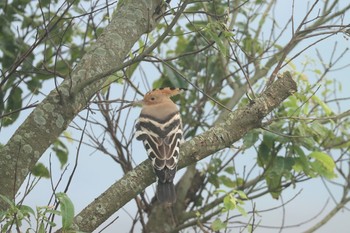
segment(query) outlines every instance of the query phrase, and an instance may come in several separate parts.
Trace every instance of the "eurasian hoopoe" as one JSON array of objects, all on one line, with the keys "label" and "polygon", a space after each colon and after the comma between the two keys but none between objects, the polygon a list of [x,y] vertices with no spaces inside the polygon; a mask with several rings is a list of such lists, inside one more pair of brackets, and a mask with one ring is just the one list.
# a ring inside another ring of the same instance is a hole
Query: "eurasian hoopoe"
[{"label": "eurasian hoopoe", "polygon": [[142,140],[148,155],[152,162],[153,168],[158,178],[157,193],[157,197],[160,202],[175,203],[176,197],[175,188],[173,182],[177,168],[177,166],[179,155],[179,146],[183,139],[182,123],[179,111],[175,103],[169,98],[180,93],[185,89],[179,88],[168,88],[155,89],[145,94],[144,99],[141,101],[143,106],[138,122],[136,124],[136,131],[135,135],[137,140]]}]

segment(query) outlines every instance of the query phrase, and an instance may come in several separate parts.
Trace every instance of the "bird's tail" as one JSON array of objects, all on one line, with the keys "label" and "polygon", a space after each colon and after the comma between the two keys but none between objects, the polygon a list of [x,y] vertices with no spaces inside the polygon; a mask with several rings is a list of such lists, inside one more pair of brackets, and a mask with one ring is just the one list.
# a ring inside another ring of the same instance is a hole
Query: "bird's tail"
[{"label": "bird's tail", "polygon": [[160,202],[164,203],[173,204],[176,202],[176,196],[175,187],[173,183],[174,182],[167,182],[163,183],[159,181],[158,180],[157,191],[157,198]]}]

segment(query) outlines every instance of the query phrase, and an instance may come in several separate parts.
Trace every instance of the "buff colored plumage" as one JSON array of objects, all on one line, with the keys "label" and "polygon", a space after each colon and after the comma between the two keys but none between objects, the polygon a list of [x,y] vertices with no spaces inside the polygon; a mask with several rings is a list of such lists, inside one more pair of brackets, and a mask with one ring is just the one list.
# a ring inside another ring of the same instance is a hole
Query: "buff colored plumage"
[{"label": "buff colored plumage", "polygon": [[135,135],[137,140],[142,140],[148,155],[152,162],[155,173],[158,177],[157,194],[158,201],[169,203],[174,203],[176,200],[175,188],[173,182],[176,172],[179,155],[179,145],[183,139],[182,124],[180,114],[177,105],[169,98],[180,93],[185,89],[177,88],[160,88],[146,93],[142,102],[142,108],[140,116],[136,126],[136,131]]}]

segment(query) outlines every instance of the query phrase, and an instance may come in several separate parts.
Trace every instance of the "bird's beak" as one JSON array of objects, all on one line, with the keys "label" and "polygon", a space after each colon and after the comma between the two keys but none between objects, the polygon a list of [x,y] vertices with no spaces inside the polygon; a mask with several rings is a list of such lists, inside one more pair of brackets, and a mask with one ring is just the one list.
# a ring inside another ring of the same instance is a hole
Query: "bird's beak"
[{"label": "bird's beak", "polygon": [[137,106],[140,107],[143,105],[143,100],[138,100],[140,101],[135,101],[131,104],[135,107]]}]

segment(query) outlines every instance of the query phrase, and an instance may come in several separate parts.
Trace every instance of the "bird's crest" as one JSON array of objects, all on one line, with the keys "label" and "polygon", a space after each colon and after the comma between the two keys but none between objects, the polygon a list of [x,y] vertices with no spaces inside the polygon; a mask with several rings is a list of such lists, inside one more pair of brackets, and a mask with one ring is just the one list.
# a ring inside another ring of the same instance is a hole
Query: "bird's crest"
[{"label": "bird's crest", "polygon": [[162,87],[164,88],[160,88],[154,89],[151,91],[145,94],[145,96],[149,95],[154,94],[164,95],[169,97],[174,96],[188,89],[182,88],[166,87]]}]

